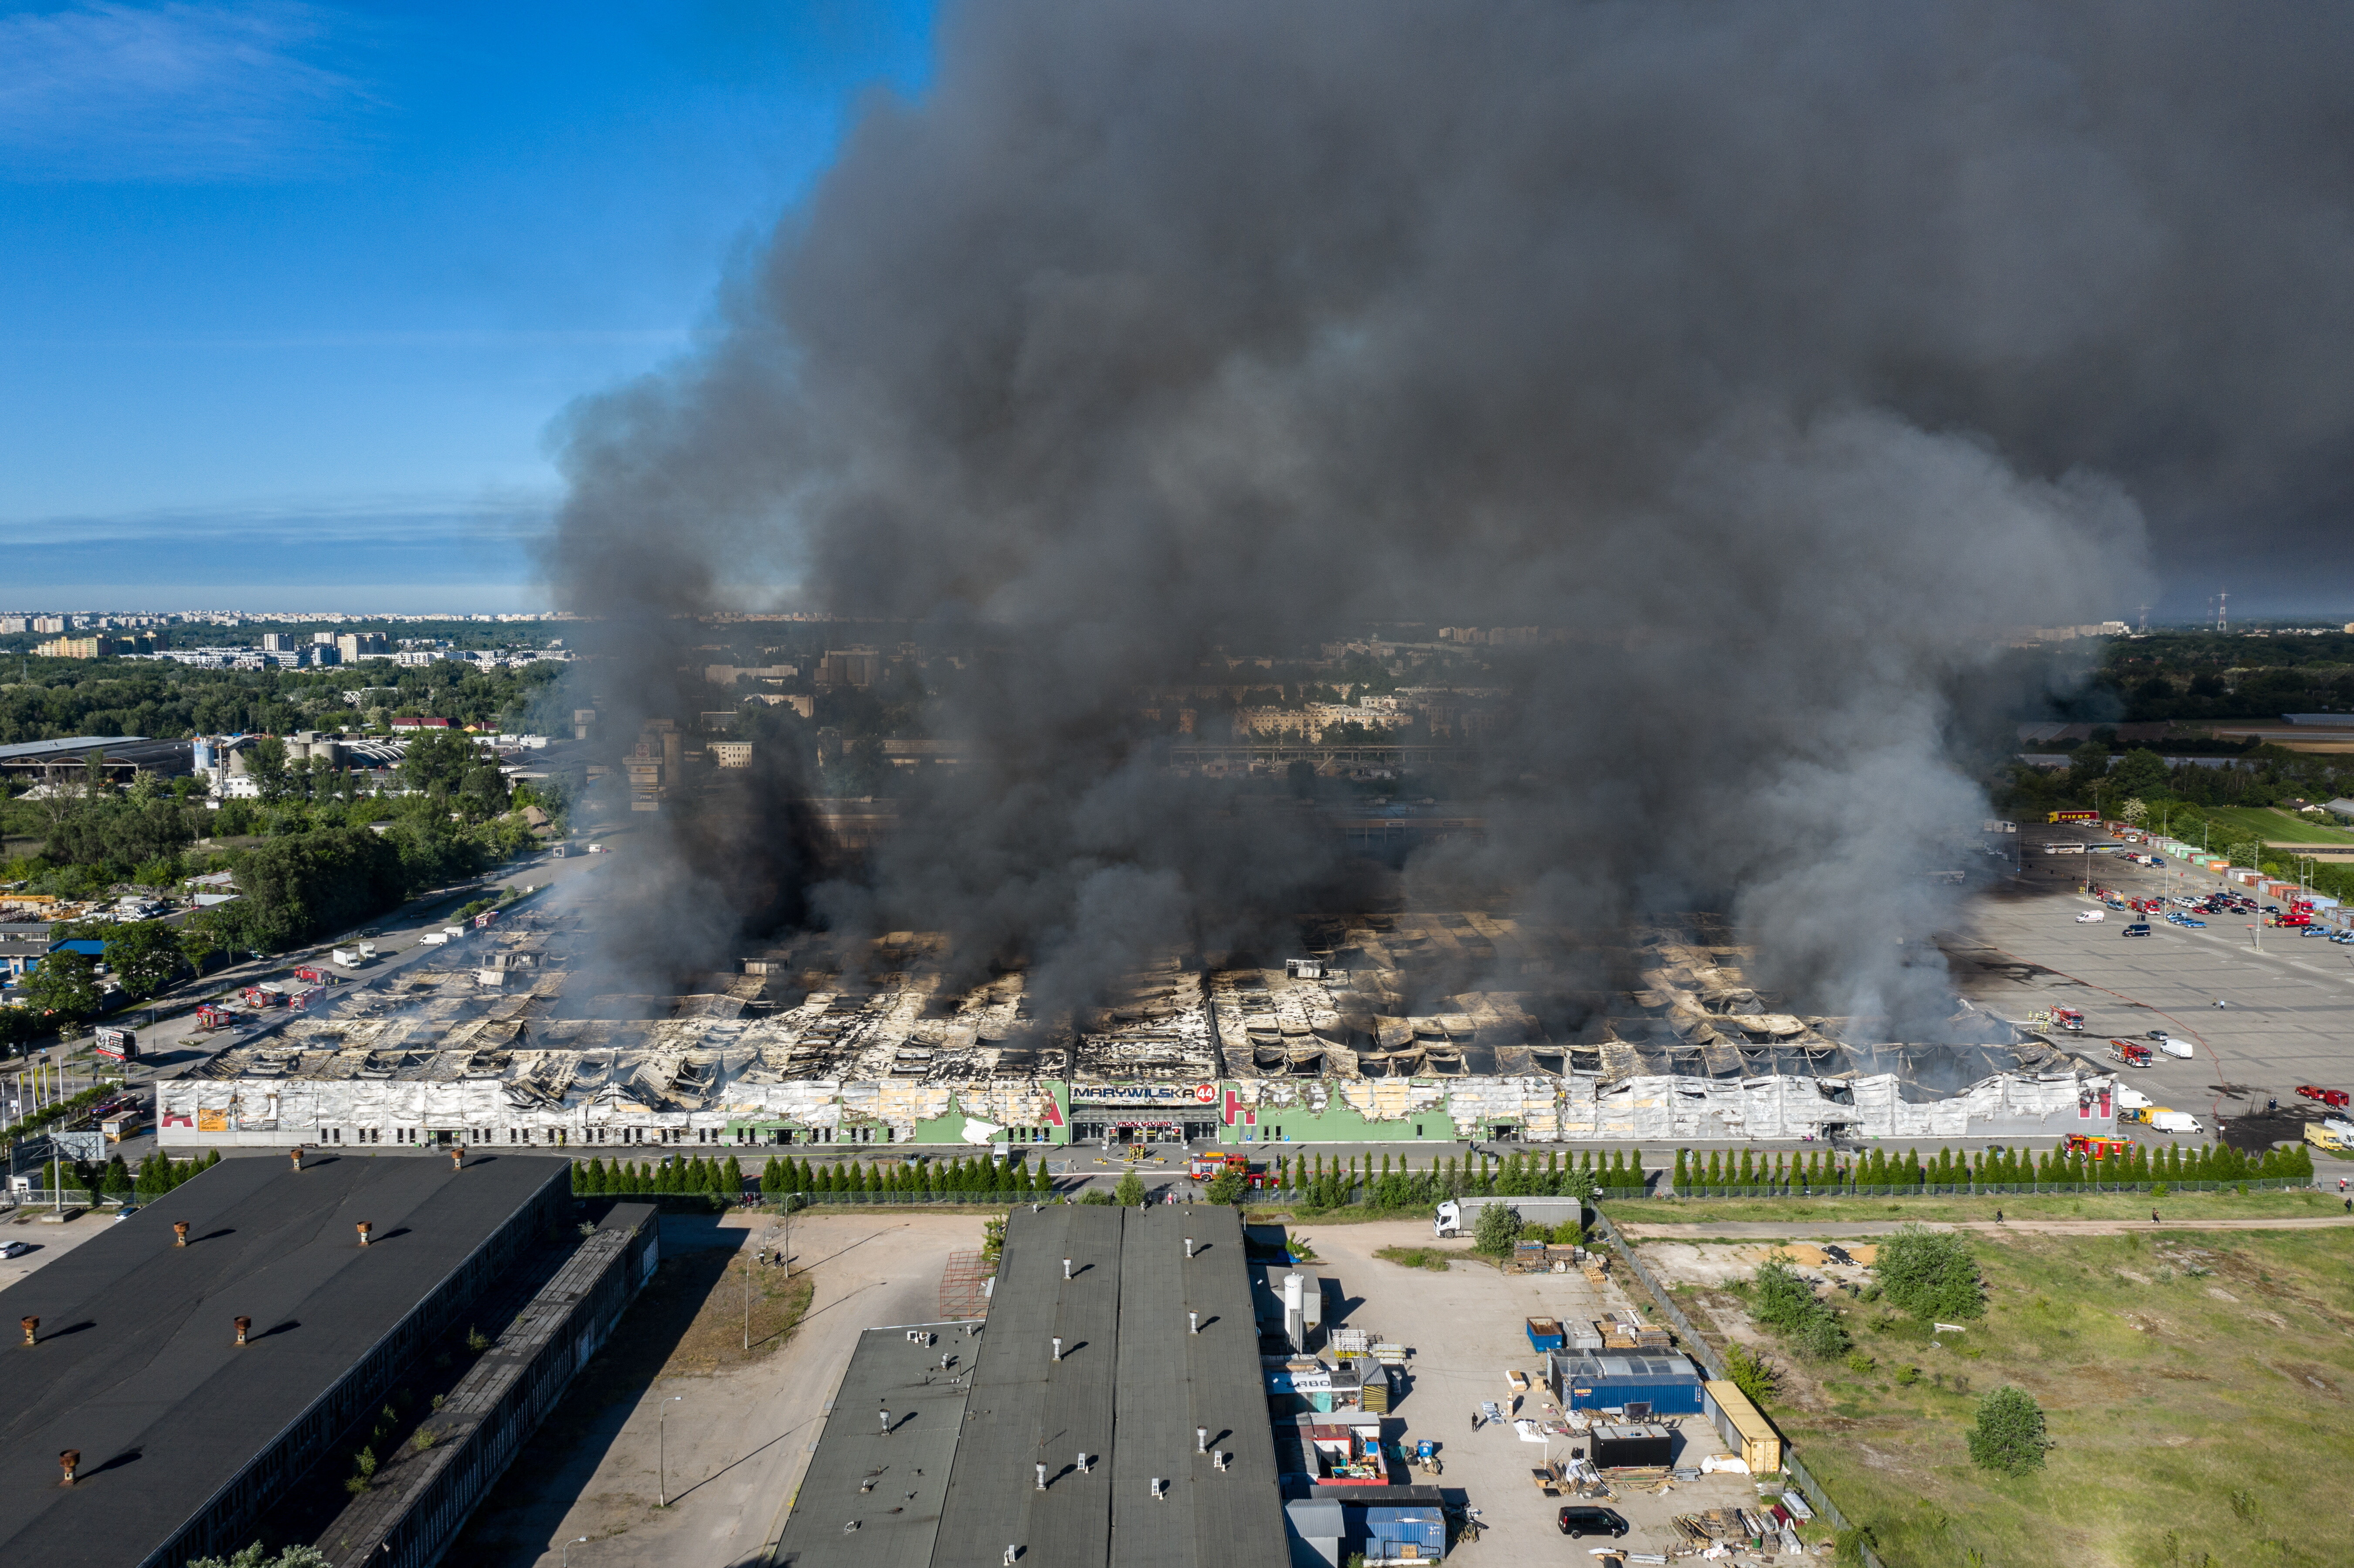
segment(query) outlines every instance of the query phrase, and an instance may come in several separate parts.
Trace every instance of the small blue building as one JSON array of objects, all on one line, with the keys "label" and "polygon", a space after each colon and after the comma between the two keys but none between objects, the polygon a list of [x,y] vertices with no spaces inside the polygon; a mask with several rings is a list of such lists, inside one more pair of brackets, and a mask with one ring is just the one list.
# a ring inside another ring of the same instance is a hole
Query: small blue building
[{"label": "small blue building", "polygon": [[1675,1353],[1556,1352],[1551,1359],[1552,1384],[1563,1409],[1626,1411],[1631,1414],[1656,1415],[1702,1414],[1702,1375],[1687,1357]]}]

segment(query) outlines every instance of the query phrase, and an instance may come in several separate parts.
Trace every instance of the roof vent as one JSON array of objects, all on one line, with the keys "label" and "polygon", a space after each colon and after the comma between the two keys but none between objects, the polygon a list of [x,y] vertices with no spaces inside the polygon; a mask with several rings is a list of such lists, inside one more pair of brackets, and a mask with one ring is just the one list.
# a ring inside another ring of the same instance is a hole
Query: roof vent
[{"label": "roof vent", "polygon": [[462,1169],[463,1160],[463,1149],[460,1147],[452,1147],[450,1151],[453,1171]]},{"label": "roof vent", "polygon": [[1194,1256],[1195,1247],[1195,1239],[1189,1235],[1184,1238],[1184,1248],[1185,1255],[1189,1260]]},{"label": "roof vent", "polygon": [[1053,1339],[1053,1361],[1059,1362],[1062,1358],[1062,1346],[1063,1342],[1061,1337],[1055,1335]]},{"label": "roof vent", "polygon": [[80,1451],[69,1449],[60,1452],[58,1462],[63,1474],[63,1485],[69,1487],[74,1485],[80,1457]]},{"label": "roof vent", "polygon": [[175,1236],[175,1245],[184,1247],[188,1245],[188,1234],[190,1228],[190,1222],[174,1222],[172,1227]]},{"label": "roof vent", "polygon": [[1199,1315],[1197,1310],[1189,1310],[1188,1314],[1189,1321],[1189,1332],[1197,1335],[1199,1331]]},{"label": "roof vent", "polygon": [[290,1151],[292,1171],[298,1172],[302,1171],[304,1150],[303,1146],[296,1145]]},{"label": "roof vent", "polygon": [[40,1319],[36,1316],[26,1316],[19,1320],[24,1333],[24,1345],[32,1346],[37,1342],[37,1334]]},{"label": "roof vent", "polygon": [[356,1222],[355,1226],[359,1245],[365,1247],[370,1245],[372,1224],[368,1222]]},{"label": "roof vent", "polygon": [[1196,1432],[1197,1441],[1197,1453],[1207,1454],[1207,1430],[1205,1426],[1197,1426]]},{"label": "roof vent", "polygon": [[1046,1466],[1043,1461],[1035,1464],[1035,1489],[1041,1491],[1046,1490]]},{"label": "roof vent", "polygon": [[1072,1270],[1073,1261],[1070,1257],[1066,1257],[1062,1260],[1064,1277],[1067,1281],[1073,1277]]},{"label": "roof vent", "polygon": [[233,1320],[236,1337],[235,1341],[237,1346],[242,1347],[248,1344],[252,1319],[247,1316],[238,1316]]}]

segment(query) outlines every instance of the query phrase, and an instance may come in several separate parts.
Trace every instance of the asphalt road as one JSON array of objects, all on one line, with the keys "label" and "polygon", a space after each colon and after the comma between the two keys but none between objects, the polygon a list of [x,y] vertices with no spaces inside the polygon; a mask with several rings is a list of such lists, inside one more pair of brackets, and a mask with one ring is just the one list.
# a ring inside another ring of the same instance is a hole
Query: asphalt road
[{"label": "asphalt road", "polygon": [[2085,877],[2135,896],[2170,891],[2192,897],[2215,890],[2222,879],[2169,864],[2162,873],[2106,855],[2038,857],[2031,845],[2053,835],[2030,829],[2026,874],[1990,889],[1975,902],[1969,925],[1943,942],[1964,993],[2015,1020],[2052,1005],[2080,1008],[2086,1017],[2084,1054],[2105,1064],[2109,1038],[2141,1039],[2157,1027],[2194,1042],[2199,1054],[2189,1061],[2160,1056],[2149,1069],[2115,1068],[2121,1078],[2161,1104],[2199,1116],[2212,1134],[2215,1118],[2262,1115],[2268,1100],[2279,1100],[2276,1139],[2296,1139],[2301,1121],[2319,1109],[2294,1094],[2304,1084],[2354,1089],[2354,948],[2300,937],[2294,929],[2248,930],[2249,916],[2217,916],[2202,930],[2155,922],[2148,937],[2125,938],[2123,915],[2110,910],[2101,924],[2077,925],[2075,916],[2101,906],[2077,889]]},{"label": "asphalt road", "polygon": [[[496,896],[505,888],[555,889],[593,872],[607,857],[585,855],[578,842],[562,860],[541,852],[508,863],[476,880],[428,894],[369,923],[301,949],[217,970],[108,1022],[131,1024],[153,1010],[158,1022],[135,1024],[143,1058],[128,1075],[133,1086],[183,1075],[221,1051],[253,1037],[252,1032],[232,1029],[204,1033],[196,1027],[196,1004],[265,980],[292,980],[295,967],[326,962],[333,948],[363,939],[375,942],[380,955],[373,964],[351,976],[348,984],[365,985],[449,955],[448,947],[425,944],[421,938],[451,923],[453,910],[473,900]],[[86,1035],[37,1054],[50,1063],[63,1059],[66,1091],[86,1087],[97,1075],[122,1076],[122,1069],[90,1052],[95,1036]],[[153,1130],[114,1149],[133,1167],[154,1149]],[[0,1099],[13,1097],[21,1061],[0,1072],[8,1086]],[[224,1154],[275,1151],[224,1150]]]}]

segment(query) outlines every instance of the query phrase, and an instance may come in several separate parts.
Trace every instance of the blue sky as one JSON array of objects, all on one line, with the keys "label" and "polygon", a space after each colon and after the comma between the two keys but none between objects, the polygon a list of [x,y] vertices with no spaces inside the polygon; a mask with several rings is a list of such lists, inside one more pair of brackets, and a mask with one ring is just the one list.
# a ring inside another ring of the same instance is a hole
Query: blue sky
[{"label": "blue sky", "polygon": [[919,93],[930,64],[928,4],[598,3],[564,5],[0,5],[0,608],[527,609],[543,604],[522,547],[557,494],[546,431],[569,400],[658,365],[691,341],[724,273],[811,186],[866,92]]}]

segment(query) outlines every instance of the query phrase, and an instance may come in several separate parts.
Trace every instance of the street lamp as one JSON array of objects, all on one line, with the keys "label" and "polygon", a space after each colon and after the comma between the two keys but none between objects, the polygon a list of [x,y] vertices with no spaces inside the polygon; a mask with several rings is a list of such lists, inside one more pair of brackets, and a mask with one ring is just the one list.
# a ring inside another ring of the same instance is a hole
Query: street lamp
[{"label": "street lamp", "polygon": [[586,1543],[588,1538],[580,1537],[563,1543],[560,1552],[560,1568],[568,1568],[568,1548],[570,1544]]},{"label": "street lamp", "polygon": [[679,1402],[684,1396],[672,1396],[658,1404],[658,1507],[667,1507],[666,1488],[666,1414],[668,1404]]}]

